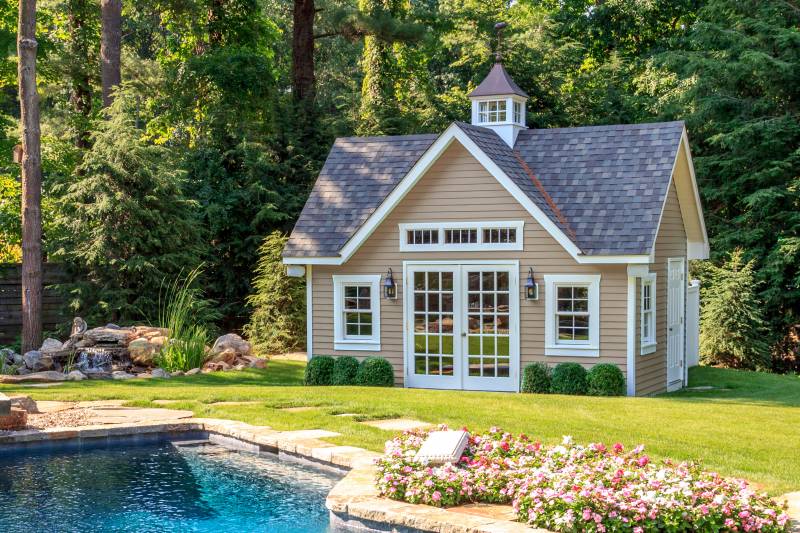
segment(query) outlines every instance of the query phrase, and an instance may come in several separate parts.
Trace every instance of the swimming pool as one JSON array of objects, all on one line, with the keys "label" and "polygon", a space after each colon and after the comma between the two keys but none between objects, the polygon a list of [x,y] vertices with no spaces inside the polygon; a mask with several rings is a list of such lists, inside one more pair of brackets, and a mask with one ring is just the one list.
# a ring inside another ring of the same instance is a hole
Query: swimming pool
[{"label": "swimming pool", "polygon": [[147,445],[122,445],[78,451],[58,451],[0,455],[0,531],[7,533],[50,531],[81,532],[95,531],[178,532],[244,532],[259,531],[281,533],[304,532],[317,533],[329,530],[329,517],[325,505],[326,495],[341,476],[297,463],[284,461],[276,457],[239,452],[209,443],[176,444],[161,442]]}]

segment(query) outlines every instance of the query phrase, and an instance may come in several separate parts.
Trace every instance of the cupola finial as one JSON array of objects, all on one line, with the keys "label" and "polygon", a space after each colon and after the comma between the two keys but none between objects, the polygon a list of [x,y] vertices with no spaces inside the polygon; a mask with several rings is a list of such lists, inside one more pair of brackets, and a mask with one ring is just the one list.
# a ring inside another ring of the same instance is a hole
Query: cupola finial
[{"label": "cupola finial", "polygon": [[495,54],[495,63],[502,63],[502,31],[509,25],[505,22],[497,22],[494,27],[497,35],[497,40]]}]

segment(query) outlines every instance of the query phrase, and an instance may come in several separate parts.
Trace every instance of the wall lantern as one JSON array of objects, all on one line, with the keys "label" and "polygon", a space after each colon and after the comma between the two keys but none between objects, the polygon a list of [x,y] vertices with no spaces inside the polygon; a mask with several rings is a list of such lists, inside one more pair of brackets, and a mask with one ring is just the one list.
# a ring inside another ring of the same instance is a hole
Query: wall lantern
[{"label": "wall lantern", "polygon": [[533,269],[529,267],[528,277],[525,284],[526,296],[526,300],[534,301],[539,299],[538,283],[534,279]]},{"label": "wall lantern", "polygon": [[383,288],[384,290],[384,299],[396,299],[397,295],[397,289],[396,284],[393,278],[393,273],[391,268],[389,268],[384,280]]}]

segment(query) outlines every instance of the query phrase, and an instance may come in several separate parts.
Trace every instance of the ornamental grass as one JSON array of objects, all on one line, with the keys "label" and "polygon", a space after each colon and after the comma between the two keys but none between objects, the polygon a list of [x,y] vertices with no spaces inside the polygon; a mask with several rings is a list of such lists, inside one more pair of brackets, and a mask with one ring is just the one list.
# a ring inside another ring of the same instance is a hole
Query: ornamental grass
[{"label": "ornamental grass", "polygon": [[380,494],[393,499],[442,507],[474,502],[512,504],[521,522],[555,531],[582,531],[595,532],[618,531],[752,531],[781,532],[787,530],[789,518],[784,508],[764,494],[756,492],[745,480],[727,478],[703,469],[696,463],[655,462],[650,460],[641,445],[628,451],[619,443],[609,447],[599,443],[580,445],[567,436],[560,445],[546,446],[523,435],[517,437],[493,427],[488,433],[471,436],[466,450],[458,463],[433,466],[417,462],[413,458],[428,434],[424,431],[407,432],[386,443],[386,452],[377,462],[379,472],[377,482]]}]

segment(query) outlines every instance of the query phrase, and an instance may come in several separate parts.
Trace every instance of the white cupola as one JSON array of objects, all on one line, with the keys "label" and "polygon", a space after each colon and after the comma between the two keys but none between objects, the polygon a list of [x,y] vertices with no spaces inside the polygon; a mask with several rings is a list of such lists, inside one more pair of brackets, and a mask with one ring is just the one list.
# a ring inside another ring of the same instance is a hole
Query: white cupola
[{"label": "white cupola", "polygon": [[526,103],[528,96],[512,79],[498,59],[487,76],[474,91],[469,94],[472,105],[472,124],[492,129],[512,148],[514,145],[519,131],[526,128]]}]

